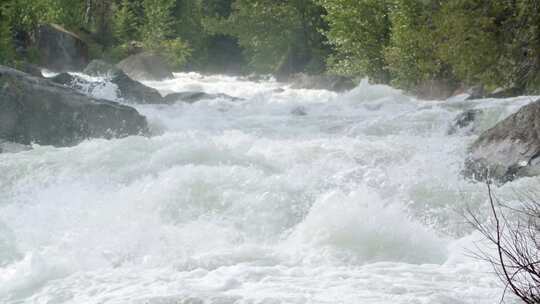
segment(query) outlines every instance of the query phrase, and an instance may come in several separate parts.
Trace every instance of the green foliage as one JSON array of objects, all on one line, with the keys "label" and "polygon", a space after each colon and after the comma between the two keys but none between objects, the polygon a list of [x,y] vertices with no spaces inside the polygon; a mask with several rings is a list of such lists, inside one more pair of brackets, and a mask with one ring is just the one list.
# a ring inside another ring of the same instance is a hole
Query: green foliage
[{"label": "green foliage", "polygon": [[501,31],[496,22],[499,17],[504,14],[504,6],[499,2],[488,2],[480,0],[460,0],[445,2],[436,16],[437,34],[440,38],[437,47],[439,57],[450,65],[454,74],[465,83],[474,84],[479,82],[489,86],[495,86],[502,83],[504,72],[499,65],[499,60],[504,51],[504,42]]},{"label": "green foliage", "polygon": [[204,20],[206,29],[213,33],[228,35],[238,38],[239,46],[243,47],[248,58],[250,67],[259,72],[278,72],[284,69],[288,69],[292,71],[305,67],[311,60],[316,52],[324,48],[322,43],[324,39],[319,32],[319,27],[322,22],[320,18],[321,13],[320,8],[310,0],[277,1],[269,0],[237,0],[233,2],[231,14],[227,17],[208,18]]},{"label": "green foliage", "polygon": [[161,44],[160,52],[165,58],[168,62],[170,64],[174,67],[178,68],[182,68],[187,61],[191,54],[191,50],[189,46],[185,42],[179,38],[176,39],[164,40]]},{"label": "green foliage", "polygon": [[388,17],[390,6],[390,0],[318,0],[328,13],[325,18],[330,28],[324,32],[330,42],[335,48],[336,52],[327,59],[332,73],[351,76],[367,76],[378,82],[387,82],[388,76],[384,54],[384,48],[389,44],[390,34],[390,21]]},{"label": "green foliage", "polygon": [[148,48],[153,49],[158,47],[161,41],[172,38],[174,34],[174,21],[172,17],[172,10],[175,4],[175,0],[143,0],[144,15],[144,22],[142,28],[142,35],[143,41]]},{"label": "green foliage", "polygon": [[113,31],[114,37],[119,44],[122,44],[138,38],[138,24],[132,3],[128,0],[122,0],[121,4],[115,7],[114,12],[115,10],[113,21]]},{"label": "green foliage", "polygon": [[395,0],[390,11],[391,29],[390,41],[389,45],[385,50],[385,56],[386,60],[393,84],[399,87],[410,89],[424,82],[435,79],[439,80],[443,79],[450,80],[451,76],[447,75],[444,63],[438,58],[436,53],[437,39],[434,29],[433,21],[435,2],[430,0],[425,1],[409,0]]},{"label": "green foliage", "polygon": [[0,64],[9,65],[15,61],[16,57],[15,49],[13,45],[11,27],[5,14],[8,8],[4,6],[0,6]]}]

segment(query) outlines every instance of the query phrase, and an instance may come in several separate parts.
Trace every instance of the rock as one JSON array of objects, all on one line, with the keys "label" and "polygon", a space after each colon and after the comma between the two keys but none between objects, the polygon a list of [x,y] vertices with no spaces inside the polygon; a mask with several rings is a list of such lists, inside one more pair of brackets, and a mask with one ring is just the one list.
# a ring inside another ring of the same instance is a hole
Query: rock
[{"label": "rock", "polygon": [[117,64],[117,67],[126,73],[131,78],[139,80],[155,80],[157,81],[174,78],[172,71],[163,58],[153,53],[146,52],[130,56]]},{"label": "rock", "polygon": [[445,100],[451,97],[456,90],[456,86],[447,81],[441,80],[432,79],[424,81],[417,85],[413,93],[420,99],[425,100]]},{"label": "rock", "polygon": [[289,78],[289,82],[292,84],[292,88],[297,89],[320,89],[341,92],[350,90],[356,87],[356,85],[352,79],[345,77],[341,76],[325,75],[309,75],[302,73],[298,73],[293,75]]},{"label": "rock", "polygon": [[127,54],[129,55],[133,55],[141,53],[144,51],[144,45],[142,42],[138,41],[130,41],[127,45]]},{"label": "rock", "polygon": [[305,116],[307,115],[307,111],[305,107],[301,106],[297,106],[299,107],[296,107],[291,110],[291,114],[295,115],[296,116]]},{"label": "rock", "polygon": [[49,25],[42,25],[38,28],[37,35],[37,47],[39,54],[41,66],[56,71],[80,71],[86,66],[89,60],[88,49],[87,45],[77,35],[66,30],[58,25],[51,24]]},{"label": "rock", "polygon": [[122,72],[120,69],[113,65],[102,60],[92,60],[86,67],[83,71],[83,73],[84,73],[91,76],[107,76],[112,77]]},{"label": "rock", "polygon": [[479,109],[471,109],[463,112],[457,115],[449,129],[447,133],[449,135],[455,134],[458,130],[462,129],[469,128],[468,133],[474,133],[474,124],[479,116],[483,111]]},{"label": "rock", "polygon": [[515,87],[510,87],[508,88],[498,88],[492,92],[486,95],[487,98],[507,98],[520,96],[525,94],[525,90],[523,88]]},{"label": "rock", "polygon": [[32,64],[27,63],[23,63],[22,66],[19,67],[22,72],[29,74],[36,77],[44,77],[42,73],[42,69],[39,67]]},{"label": "rock", "polygon": [[111,82],[117,85],[118,89],[119,97],[124,99],[128,102],[140,103],[147,104],[154,104],[165,103],[165,101],[161,95],[158,91],[130,78],[129,76],[122,72],[115,74],[111,79]]},{"label": "rock", "polygon": [[[164,99],[158,91],[130,78],[124,73],[119,70],[115,73],[114,71],[109,74],[109,81],[115,84],[118,88],[117,93],[119,98],[123,98],[127,103],[152,104],[156,104],[165,103]],[[95,88],[97,87],[106,85],[105,81],[90,82],[80,77],[66,73],[62,73],[49,79],[54,82],[72,88],[84,94],[91,95]]]},{"label": "rock", "polygon": [[178,92],[169,94],[164,97],[164,102],[171,104],[180,101],[188,103],[194,103],[201,100],[207,100],[219,98],[229,99],[231,101],[235,101],[244,100],[241,98],[235,97],[224,94],[210,94],[203,92],[189,91],[187,92]]},{"label": "rock", "polygon": [[0,66],[0,140],[23,144],[37,143],[42,145],[65,146],[71,146],[89,138],[105,138],[122,137],[148,133],[148,127],[145,117],[140,115],[135,109],[113,102],[92,98],[60,85],[54,83],[48,79],[38,78],[10,68]]},{"label": "rock", "polygon": [[523,176],[535,176],[540,174],[540,100],[523,107],[516,113],[510,116],[482,134],[473,144],[470,149],[470,153],[465,165],[464,176],[472,178],[481,181],[489,179],[493,179],[501,183],[507,182]]}]

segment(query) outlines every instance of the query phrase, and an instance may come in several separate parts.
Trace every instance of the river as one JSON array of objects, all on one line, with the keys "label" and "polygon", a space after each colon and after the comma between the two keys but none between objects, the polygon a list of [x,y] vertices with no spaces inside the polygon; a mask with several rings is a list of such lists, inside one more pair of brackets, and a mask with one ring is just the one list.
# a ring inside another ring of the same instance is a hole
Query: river
[{"label": "river", "polygon": [[[271,80],[256,82],[225,76],[205,76],[195,73],[178,73],[173,80],[145,83],[165,93],[198,90],[213,93],[224,93],[244,99],[236,102],[221,98],[189,104],[134,106],[147,117],[153,133],[150,137],[136,136],[112,140],[94,139],[66,149],[35,145],[31,151],[0,154],[0,303],[70,303],[207,304],[349,303],[490,304],[499,302],[503,288],[489,266],[470,256],[477,246],[486,247],[465,221],[462,213],[467,207],[484,220],[488,217],[486,185],[465,180],[460,176],[468,145],[483,131],[533,100],[529,97],[492,100],[462,101],[459,96],[446,102],[419,101],[389,87],[362,82],[355,90],[340,94],[322,90],[299,90]],[[465,129],[448,136],[448,128],[458,113],[473,108],[484,110],[473,130]],[[524,178],[494,189],[499,199],[514,200],[516,191],[538,187],[538,178]],[[94,96],[115,98],[114,85],[106,85],[93,91]]]}]

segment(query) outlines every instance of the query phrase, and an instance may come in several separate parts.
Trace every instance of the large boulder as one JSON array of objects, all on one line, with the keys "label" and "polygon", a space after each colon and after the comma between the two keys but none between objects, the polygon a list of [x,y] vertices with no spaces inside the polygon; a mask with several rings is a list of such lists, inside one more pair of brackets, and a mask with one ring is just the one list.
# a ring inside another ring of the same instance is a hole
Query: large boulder
[{"label": "large boulder", "polygon": [[75,145],[81,141],[90,138],[106,138],[121,137],[148,133],[148,127],[145,117],[140,115],[135,109],[109,101],[95,99],[45,79],[34,77],[16,70],[0,66],[0,139],[11,142],[25,144],[36,143],[44,145],[65,146]]},{"label": "large boulder", "polygon": [[145,52],[130,56],[117,64],[117,67],[126,73],[131,78],[139,80],[155,80],[157,81],[174,78],[172,71],[163,58],[151,52]]},{"label": "large boulder", "polygon": [[[118,97],[122,98],[128,103],[151,104],[155,104],[164,103],[163,97],[158,91],[132,79],[119,69],[112,65],[100,60],[93,60],[83,71],[90,76],[99,76],[106,77],[108,81],[114,83],[118,89]],[[104,81],[91,82],[80,77],[66,73],[62,73],[50,79],[55,82],[75,89],[86,94],[91,94],[94,89],[100,85],[104,85]]]},{"label": "large boulder", "polygon": [[356,83],[351,79],[343,76],[325,75],[310,75],[302,73],[298,73],[291,76],[288,80],[291,84],[291,87],[297,89],[321,89],[339,92],[347,91],[352,89],[356,87]]},{"label": "large boulder", "polygon": [[39,53],[40,65],[46,68],[56,71],[80,71],[88,64],[89,58],[87,45],[77,35],[66,30],[60,26],[52,24],[42,25],[38,28],[36,45]]},{"label": "large boulder", "polygon": [[529,176],[540,175],[540,101],[540,100],[523,107],[516,113],[510,116],[482,134],[473,144],[470,149],[470,154],[466,162],[465,175],[480,181],[491,179],[495,180],[501,183],[508,182],[520,177]]}]

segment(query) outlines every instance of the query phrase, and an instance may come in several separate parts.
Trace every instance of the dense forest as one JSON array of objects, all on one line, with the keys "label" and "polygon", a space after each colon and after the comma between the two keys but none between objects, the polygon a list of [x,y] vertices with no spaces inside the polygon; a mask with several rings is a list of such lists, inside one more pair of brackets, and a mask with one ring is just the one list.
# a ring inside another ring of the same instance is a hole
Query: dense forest
[{"label": "dense forest", "polygon": [[56,23],[78,34],[90,45],[90,56],[116,62],[126,56],[135,44],[147,50],[159,52],[178,68],[208,72],[231,73],[271,73],[279,77],[301,72],[312,74],[323,73],[356,77],[369,77],[373,82],[389,84],[404,89],[410,89],[434,82],[454,85],[481,85],[490,89],[501,87],[517,87],[529,93],[536,92],[540,86],[540,2],[535,0],[503,0],[499,1],[467,0],[442,1],[438,0],[3,0],[0,9],[0,63],[7,64],[34,60],[35,52],[27,46],[39,24]]}]

